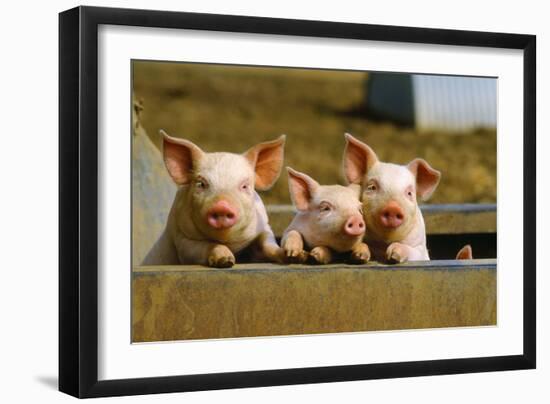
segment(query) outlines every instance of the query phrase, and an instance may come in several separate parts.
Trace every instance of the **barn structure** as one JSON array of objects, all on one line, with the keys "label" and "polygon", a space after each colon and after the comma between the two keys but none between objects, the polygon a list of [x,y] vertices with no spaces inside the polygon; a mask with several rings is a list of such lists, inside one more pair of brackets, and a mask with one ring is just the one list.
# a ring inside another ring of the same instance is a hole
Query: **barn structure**
[{"label": "barn structure", "polygon": [[497,78],[394,73],[369,73],[366,88],[366,107],[369,115],[382,119],[387,119],[403,125],[414,127],[420,131],[431,130],[438,130],[452,132],[465,132],[481,128],[495,129],[497,122]]}]

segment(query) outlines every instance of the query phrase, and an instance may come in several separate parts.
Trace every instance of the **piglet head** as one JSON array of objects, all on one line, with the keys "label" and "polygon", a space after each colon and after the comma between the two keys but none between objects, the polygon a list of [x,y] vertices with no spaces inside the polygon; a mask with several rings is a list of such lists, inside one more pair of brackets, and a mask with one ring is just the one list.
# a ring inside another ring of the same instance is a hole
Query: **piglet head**
[{"label": "piglet head", "polygon": [[324,245],[340,252],[349,251],[354,245],[362,240],[365,232],[365,225],[362,215],[362,206],[359,199],[360,187],[353,185],[348,186],[334,185],[322,185],[307,175],[287,167],[290,194],[294,205],[302,217],[302,225],[307,227],[307,233],[312,234],[319,245]]},{"label": "piglet head", "polygon": [[412,230],[416,223],[417,207],[417,198],[427,201],[439,183],[440,175],[439,171],[435,170],[425,161],[421,159],[415,159],[406,165],[399,165],[381,162],[375,153],[369,146],[350,135],[346,134],[346,146],[344,154],[344,172],[348,182],[362,186],[362,200],[367,232],[371,232],[378,239],[388,242],[400,241]]},{"label": "piglet head", "polygon": [[268,190],[278,178],[282,167],[285,139],[284,135],[273,141],[261,143],[251,148],[243,154],[225,153],[206,153],[193,143],[187,140],[171,137],[163,131],[163,152],[165,164],[169,173],[176,184],[187,189],[187,197],[179,201],[180,206],[175,206],[182,220],[189,220],[189,216],[198,230],[209,239],[221,242],[237,242],[245,238],[244,231],[255,223],[256,217],[255,203],[259,200],[255,190]]}]

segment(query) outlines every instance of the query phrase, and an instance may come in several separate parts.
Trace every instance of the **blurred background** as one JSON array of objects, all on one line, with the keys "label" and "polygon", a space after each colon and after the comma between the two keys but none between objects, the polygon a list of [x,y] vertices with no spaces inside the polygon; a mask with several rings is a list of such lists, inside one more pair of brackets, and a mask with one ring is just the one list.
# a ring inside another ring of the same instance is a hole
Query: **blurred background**
[{"label": "blurred background", "polygon": [[[429,203],[490,203],[496,201],[496,79],[488,78],[355,72],[301,69],[252,67],[164,62],[133,61],[133,95],[142,100],[141,124],[155,145],[159,146],[159,129],[163,129],[173,136],[188,138],[206,151],[243,152],[255,143],[276,138],[283,133],[287,134],[285,164],[310,175],[323,184],[343,183],[341,164],[344,142],[343,133],[349,132],[370,145],[382,160],[403,164],[417,157],[422,157],[442,173],[442,181]],[[266,204],[290,204],[286,179],[281,178],[271,191],[261,193]]]}]

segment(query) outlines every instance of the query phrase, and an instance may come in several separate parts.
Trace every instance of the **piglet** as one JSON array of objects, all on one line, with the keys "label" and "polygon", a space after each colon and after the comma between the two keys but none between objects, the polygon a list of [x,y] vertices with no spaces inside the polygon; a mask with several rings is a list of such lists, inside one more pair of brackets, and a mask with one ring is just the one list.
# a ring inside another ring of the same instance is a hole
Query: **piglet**
[{"label": "piglet", "polygon": [[321,185],[309,176],[287,167],[290,194],[297,213],[283,235],[281,246],[288,261],[301,263],[305,262],[309,255],[315,263],[326,264],[331,263],[338,253],[349,253],[352,263],[366,263],[370,257],[370,252],[368,246],[362,242],[365,232],[365,225],[362,215],[362,206],[359,198],[360,192],[360,187],[355,185],[346,186],[336,185]]},{"label": "piglet", "polygon": [[258,144],[242,154],[224,153],[206,153],[190,141],[171,137],[162,130],[163,140],[163,155],[167,170],[173,180],[179,187],[169,214],[164,232],[144,260],[143,265],[198,264],[214,267],[232,267],[236,262],[235,254],[245,253],[254,260],[281,261],[283,252],[277,244],[272,230],[269,225],[265,207],[256,190],[268,190],[279,177],[283,161],[285,135],[275,140]]},{"label": "piglet", "polygon": [[397,262],[430,260],[426,244],[425,226],[422,214],[417,203],[417,199],[426,200],[432,195],[440,180],[440,172],[434,169],[425,160],[417,158],[405,165],[398,165],[379,161],[378,157],[369,146],[350,135],[345,134],[346,145],[344,153],[344,170],[347,182],[362,186],[361,196],[366,227],[366,240],[376,260]]}]

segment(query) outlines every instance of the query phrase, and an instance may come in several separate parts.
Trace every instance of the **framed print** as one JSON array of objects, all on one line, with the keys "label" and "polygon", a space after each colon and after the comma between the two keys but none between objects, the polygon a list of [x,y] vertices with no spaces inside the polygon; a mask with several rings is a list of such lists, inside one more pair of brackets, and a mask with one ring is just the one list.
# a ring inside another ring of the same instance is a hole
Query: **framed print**
[{"label": "framed print", "polygon": [[80,7],[60,13],[60,264],[59,389],[78,398],[478,372],[535,368],[535,300],[535,36],[526,35],[157,11]]}]

